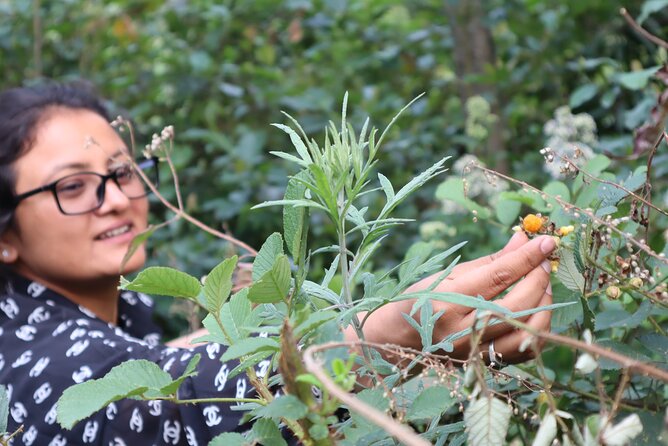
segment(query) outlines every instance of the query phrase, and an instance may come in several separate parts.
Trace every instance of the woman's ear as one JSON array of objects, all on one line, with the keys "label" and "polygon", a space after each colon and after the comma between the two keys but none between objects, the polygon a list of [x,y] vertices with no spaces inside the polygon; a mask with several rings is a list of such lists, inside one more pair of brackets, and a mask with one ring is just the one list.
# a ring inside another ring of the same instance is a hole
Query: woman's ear
[{"label": "woman's ear", "polygon": [[7,232],[0,237],[0,263],[8,264],[13,263],[17,260],[18,256],[18,252],[16,248],[8,241]]}]

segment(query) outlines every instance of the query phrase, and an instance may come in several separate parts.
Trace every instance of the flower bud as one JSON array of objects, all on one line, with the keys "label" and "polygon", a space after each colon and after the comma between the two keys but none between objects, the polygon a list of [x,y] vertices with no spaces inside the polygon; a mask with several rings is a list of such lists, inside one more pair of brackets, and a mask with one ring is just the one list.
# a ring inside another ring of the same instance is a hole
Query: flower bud
[{"label": "flower bud", "polygon": [[620,294],[621,296],[621,291],[618,287],[613,285],[608,287],[605,292],[607,297],[614,300],[619,298]]},{"label": "flower bud", "polygon": [[641,288],[643,285],[643,280],[640,278],[638,277],[634,277],[629,280],[629,285],[637,289]]}]

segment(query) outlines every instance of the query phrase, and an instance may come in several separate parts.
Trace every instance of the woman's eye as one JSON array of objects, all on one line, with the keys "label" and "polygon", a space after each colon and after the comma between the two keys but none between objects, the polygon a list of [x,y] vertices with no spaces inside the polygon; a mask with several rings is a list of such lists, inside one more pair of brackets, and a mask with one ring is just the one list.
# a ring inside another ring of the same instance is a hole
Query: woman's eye
[{"label": "woman's eye", "polygon": [[76,195],[80,193],[84,190],[85,186],[85,182],[82,180],[68,180],[68,181],[57,184],[56,192],[60,195],[67,196],[71,196]]},{"label": "woman's eye", "polygon": [[119,182],[126,183],[130,181],[134,178],[134,174],[131,168],[129,167],[122,167],[124,168],[116,169],[115,174],[116,178]]}]

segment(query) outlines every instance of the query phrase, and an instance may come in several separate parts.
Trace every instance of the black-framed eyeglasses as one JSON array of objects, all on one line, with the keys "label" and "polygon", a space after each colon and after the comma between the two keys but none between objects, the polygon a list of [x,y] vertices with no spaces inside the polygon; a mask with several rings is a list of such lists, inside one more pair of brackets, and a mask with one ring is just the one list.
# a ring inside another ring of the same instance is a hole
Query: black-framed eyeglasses
[{"label": "black-framed eyeglasses", "polygon": [[[150,192],[132,165],[128,163],[117,168],[105,175],[94,172],[81,172],[68,175],[48,184],[16,196],[13,203],[14,208],[24,199],[42,192],[51,191],[59,209],[64,215],[78,215],[91,212],[101,207],[104,201],[107,181],[111,179],[122,192],[130,199],[137,199],[147,196]],[[157,185],[159,180],[157,167],[158,158],[150,158],[137,163],[138,168],[146,172],[149,179]]]}]

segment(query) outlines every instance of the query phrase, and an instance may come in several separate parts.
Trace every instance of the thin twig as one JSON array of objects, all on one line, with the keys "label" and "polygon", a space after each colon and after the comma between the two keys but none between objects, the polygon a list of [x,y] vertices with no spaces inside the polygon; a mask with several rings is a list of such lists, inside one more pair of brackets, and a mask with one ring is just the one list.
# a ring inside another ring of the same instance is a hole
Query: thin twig
[{"label": "thin twig", "polygon": [[318,378],[326,389],[335,397],[347,405],[350,409],[355,411],[368,420],[382,428],[391,435],[404,444],[408,446],[430,446],[430,442],[421,437],[407,426],[402,424],[375,408],[369,405],[337,386],[324,370],[318,361],[312,356],[317,352],[346,345],[350,346],[351,343],[335,342],[318,345],[308,347],[303,354],[304,364],[307,370]]},{"label": "thin twig", "polygon": [[639,34],[646,39],[650,41],[663,48],[668,49],[668,42],[667,42],[652,34],[648,31],[641,27],[635,20],[628,12],[625,8],[621,8],[620,13],[624,18],[629,25]]}]

